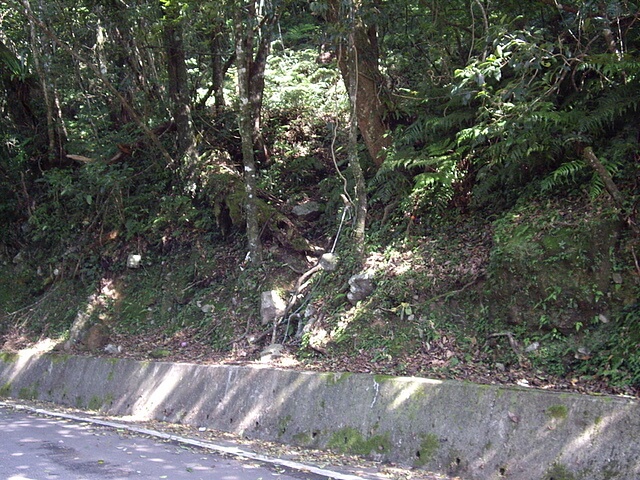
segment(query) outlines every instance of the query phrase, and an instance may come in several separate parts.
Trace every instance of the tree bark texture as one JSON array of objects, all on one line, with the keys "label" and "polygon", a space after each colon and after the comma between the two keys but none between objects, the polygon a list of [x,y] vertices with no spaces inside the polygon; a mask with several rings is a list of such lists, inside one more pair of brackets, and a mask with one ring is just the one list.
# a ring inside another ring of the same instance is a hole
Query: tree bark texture
[{"label": "tree bark texture", "polygon": [[172,158],[155,133],[150,129],[123,95],[109,80],[105,74],[101,72],[100,68],[92,62],[88,61],[85,57],[72,48],[70,45],[63,41],[41,21],[35,17],[29,5],[28,0],[21,0],[25,8],[25,15],[29,21],[34,23],[49,39],[65,51],[72,57],[78,61],[86,65],[101,81],[110,92],[120,101],[122,105],[129,113],[135,122],[142,130],[170,165],[174,163]]},{"label": "tree bark texture", "polygon": [[195,136],[191,112],[187,71],[183,39],[183,19],[176,6],[172,5],[165,9],[164,39],[167,57],[168,87],[172,108],[172,112],[177,130],[177,157],[180,163],[179,167],[183,175],[188,177],[197,164],[197,155],[195,147]]},{"label": "tree bark texture", "polygon": [[[353,65],[348,70],[349,80],[348,85],[349,87],[350,109],[348,151],[349,165],[354,180],[355,200],[355,214],[354,239],[356,247],[356,251],[360,262],[364,262],[365,250],[366,218],[368,207],[365,178],[361,167],[358,153],[357,136],[359,122],[358,117],[358,106],[360,99],[358,94],[356,69]],[[353,46],[353,36],[350,36],[349,45]],[[351,59],[355,62],[355,57]]]},{"label": "tree bark texture", "polygon": [[251,262],[256,266],[262,262],[262,250],[257,202],[257,177],[254,147],[254,131],[260,120],[255,118],[256,111],[252,102],[255,89],[251,84],[254,80],[251,75],[254,65],[253,54],[254,50],[255,36],[253,27],[256,19],[255,5],[251,2],[241,8],[237,8],[234,20],[236,57],[239,107],[238,116],[239,128],[241,137],[246,197],[245,206],[248,249]]},{"label": "tree bark texture", "polygon": [[[356,70],[355,80],[357,85],[357,118],[359,130],[369,154],[378,168],[384,162],[386,155],[386,148],[391,145],[391,138],[388,134],[389,128],[386,117],[392,104],[391,98],[386,89],[384,79],[378,65],[379,55],[376,29],[374,25],[366,25],[358,15],[354,15],[350,25],[348,29],[353,36],[353,41],[339,41],[337,45],[338,65],[348,91],[351,77],[351,70]],[[330,22],[344,24],[346,17],[342,10],[342,2],[338,0],[330,0],[327,18]],[[353,8],[357,9],[360,5],[357,1]]]},{"label": "tree bark texture", "polygon": [[64,151],[64,144],[66,139],[60,124],[60,116],[56,110],[56,96],[53,81],[43,62],[43,56],[48,55],[43,50],[41,40],[36,27],[35,15],[30,4],[29,0],[23,0],[23,4],[27,12],[31,13],[30,24],[30,29],[31,51],[35,69],[40,81],[45,106],[48,144],[48,154],[49,160],[55,160],[59,161],[65,158]]}]

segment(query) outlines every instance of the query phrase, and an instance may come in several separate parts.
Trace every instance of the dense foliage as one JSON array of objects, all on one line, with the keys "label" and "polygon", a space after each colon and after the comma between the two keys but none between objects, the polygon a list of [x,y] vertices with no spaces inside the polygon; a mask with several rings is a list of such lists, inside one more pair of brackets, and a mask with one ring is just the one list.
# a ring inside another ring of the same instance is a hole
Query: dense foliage
[{"label": "dense foliage", "polygon": [[[160,257],[204,242],[236,251],[238,240],[254,253],[263,244],[303,255],[341,245],[345,258],[354,253],[345,239],[358,230],[350,215],[367,223],[364,249],[393,257],[394,247],[421,253],[421,260],[453,261],[423,248],[431,235],[471,238],[476,246],[495,233],[492,252],[461,246],[460,262],[490,262],[478,271],[469,268],[454,282],[433,286],[431,300],[413,291],[428,275],[417,266],[414,277],[402,276],[376,302],[401,319],[441,314],[431,303],[445,292],[499,290],[506,271],[526,276],[516,262],[536,263],[531,251],[576,269],[606,270],[612,284],[581,287],[563,297],[573,286],[552,279],[541,293],[531,290],[531,305],[513,302],[511,312],[486,309],[479,296],[468,299],[480,313],[474,328],[488,336],[512,315],[518,325],[507,337],[519,336],[521,343],[554,342],[533,361],[562,375],[577,371],[623,385],[640,385],[637,232],[636,220],[640,190],[640,10],[634,1],[488,1],[281,0],[270,2],[149,0],[56,2],[9,1],[0,6],[0,242],[4,257],[32,274],[22,273],[31,295],[41,295],[57,282],[78,281],[89,291],[125,269],[132,250]],[[567,258],[564,244],[580,245],[579,235],[599,239],[575,217],[578,210],[616,232],[598,242],[610,249],[606,263],[588,245],[574,250],[590,264]],[[290,215],[293,205],[312,199],[324,204],[324,214],[311,225]],[[590,348],[588,364],[574,364],[568,330]],[[343,293],[322,305],[337,319],[347,306]],[[619,323],[599,322],[596,306],[603,296],[607,311],[619,317]],[[437,337],[438,328],[427,320],[404,327]],[[339,268],[347,278],[365,264],[361,255]],[[387,338],[367,345],[379,354],[391,345]],[[548,308],[574,323],[548,322]],[[233,280],[256,288],[243,269]],[[358,125],[360,131],[358,150],[349,141]],[[216,290],[194,272],[194,284]],[[15,317],[0,316],[5,331]],[[579,308],[583,322],[565,313]],[[64,314],[59,329],[69,328],[70,317]],[[522,363],[521,352],[514,350],[515,363]],[[466,229],[483,219],[474,234]],[[359,187],[362,170],[367,190]],[[524,312],[537,318],[524,322]]]}]

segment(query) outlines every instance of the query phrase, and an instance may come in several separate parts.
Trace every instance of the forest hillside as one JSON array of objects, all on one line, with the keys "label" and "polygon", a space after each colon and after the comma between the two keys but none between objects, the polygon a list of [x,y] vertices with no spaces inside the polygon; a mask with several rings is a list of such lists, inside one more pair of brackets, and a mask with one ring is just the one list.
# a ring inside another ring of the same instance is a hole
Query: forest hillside
[{"label": "forest hillside", "polygon": [[640,389],[640,243],[637,220],[640,191],[640,11],[636,2],[439,0],[198,1],[140,0],[32,2],[9,0],[0,7],[0,342],[9,351],[44,343],[63,352],[203,362],[267,362],[287,368],[370,372],[472,380],[553,389],[638,395]]}]

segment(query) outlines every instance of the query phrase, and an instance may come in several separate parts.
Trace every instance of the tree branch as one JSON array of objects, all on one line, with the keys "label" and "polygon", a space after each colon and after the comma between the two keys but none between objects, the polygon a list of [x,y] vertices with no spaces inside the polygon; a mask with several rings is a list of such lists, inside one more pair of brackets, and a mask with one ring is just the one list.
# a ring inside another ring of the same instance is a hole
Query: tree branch
[{"label": "tree branch", "polygon": [[24,7],[23,12],[25,16],[42,30],[45,35],[74,58],[78,61],[88,66],[111,92],[116,96],[123,106],[129,113],[138,126],[140,127],[167,161],[169,165],[174,165],[174,160],[162,144],[159,139],[146,124],[120,92],[112,84],[100,70],[98,67],[73,50],[67,43],[58,38],[56,34],[49,29],[42,21],[35,17],[30,7],[28,0],[21,0]]}]

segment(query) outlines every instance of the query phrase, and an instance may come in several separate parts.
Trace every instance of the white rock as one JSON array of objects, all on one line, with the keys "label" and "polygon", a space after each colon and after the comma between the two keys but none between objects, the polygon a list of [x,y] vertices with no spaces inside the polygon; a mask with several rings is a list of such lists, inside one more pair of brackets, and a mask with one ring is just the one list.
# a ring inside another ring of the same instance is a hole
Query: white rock
[{"label": "white rock", "polygon": [[142,258],[141,255],[137,254],[129,254],[127,261],[127,267],[130,268],[139,268],[141,263]]},{"label": "white rock", "polygon": [[261,297],[261,309],[260,307],[262,325],[265,325],[271,322],[276,321],[284,315],[286,307],[286,303],[282,298],[278,292],[274,290],[269,290],[271,291],[262,292]]}]

